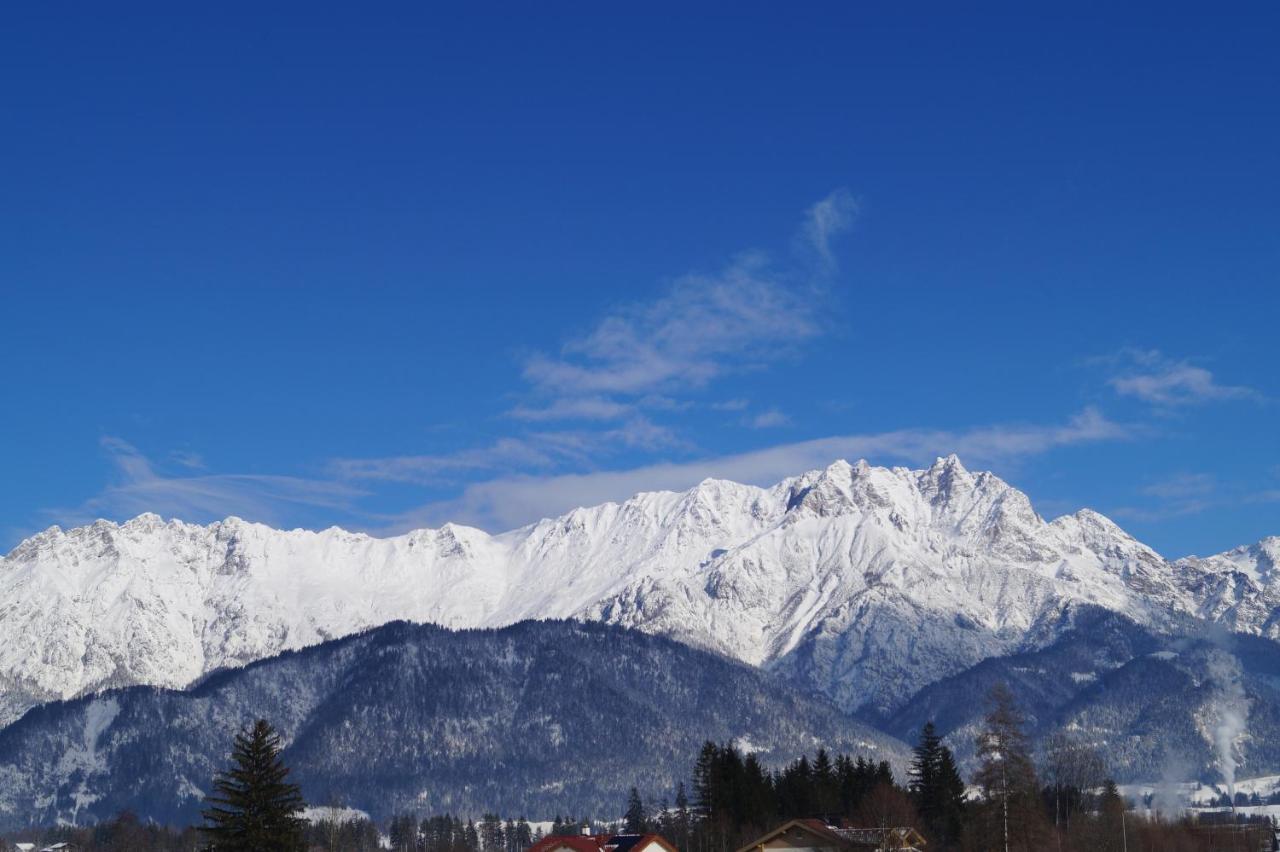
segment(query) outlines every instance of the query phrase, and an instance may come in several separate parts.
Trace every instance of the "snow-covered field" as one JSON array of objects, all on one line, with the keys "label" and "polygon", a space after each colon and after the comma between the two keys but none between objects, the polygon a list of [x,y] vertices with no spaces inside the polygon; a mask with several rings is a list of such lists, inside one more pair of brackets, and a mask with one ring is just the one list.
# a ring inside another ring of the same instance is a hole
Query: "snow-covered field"
[{"label": "snow-covered field", "polygon": [[[1163,812],[1188,810],[1199,811],[1222,810],[1215,803],[1228,790],[1222,785],[1195,782],[1120,785],[1119,790],[1138,810],[1157,810]],[[1255,793],[1265,801],[1269,796],[1280,790],[1280,775],[1270,775],[1236,781],[1235,791],[1250,796]],[[1239,805],[1234,811],[1243,814],[1258,814],[1280,818],[1280,805]],[[1151,808],[1145,807],[1150,800]]]},{"label": "snow-covered field", "polygon": [[303,810],[301,817],[308,822],[314,823],[325,822],[343,823],[369,819],[369,813],[358,809],[349,807],[319,806],[309,806]]}]

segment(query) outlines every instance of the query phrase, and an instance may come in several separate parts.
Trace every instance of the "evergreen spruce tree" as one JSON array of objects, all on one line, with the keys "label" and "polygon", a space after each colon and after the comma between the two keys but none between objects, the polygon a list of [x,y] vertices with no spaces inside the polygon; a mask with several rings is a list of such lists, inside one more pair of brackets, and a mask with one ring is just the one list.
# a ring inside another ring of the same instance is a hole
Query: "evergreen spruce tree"
[{"label": "evergreen spruce tree", "polygon": [[953,847],[959,842],[963,829],[966,787],[958,772],[953,753],[944,745],[933,724],[929,721],[922,729],[919,742],[913,749],[913,758],[909,773],[909,792],[925,829],[936,847]]},{"label": "evergreen spruce tree", "polygon": [[298,814],[305,806],[298,786],[286,781],[289,772],[280,759],[280,737],[266,720],[257,720],[252,727],[236,733],[232,755],[233,766],[216,777],[213,784],[214,793],[205,800],[211,806],[201,813],[206,824],[201,830],[207,839],[210,852],[294,852],[303,848],[303,826]]},{"label": "evergreen spruce tree", "polygon": [[389,829],[389,838],[394,852],[416,852],[418,845],[418,824],[416,818],[410,814],[402,814],[393,817]]},{"label": "evergreen spruce tree", "polygon": [[771,816],[777,810],[773,788],[769,774],[754,754],[748,754],[742,765],[742,777],[739,782],[741,803],[739,810],[739,825],[743,822],[754,824]]},{"label": "evergreen spruce tree", "polygon": [[938,768],[937,787],[940,805],[938,831],[941,845],[945,847],[954,847],[958,845],[963,835],[966,821],[967,795],[966,786],[959,772],[952,750],[943,744],[940,749]]},{"label": "evergreen spruce tree", "polygon": [[829,755],[825,748],[819,747],[812,768],[814,789],[813,798],[814,810],[824,815],[833,815],[839,808],[840,803],[839,788],[835,770]]},{"label": "evergreen spruce tree", "polygon": [[480,844],[483,852],[504,852],[504,837],[502,821],[496,813],[487,813],[483,815],[479,830]]},{"label": "evergreen spruce tree", "polygon": [[720,750],[714,742],[707,740],[703,745],[694,766],[693,777],[693,784],[695,799],[695,815],[703,821],[711,818],[716,809],[716,770],[719,759]]},{"label": "evergreen spruce tree", "polygon": [[942,742],[931,720],[922,728],[918,744],[913,749],[913,758],[910,766],[908,788],[918,813],[931,835],[937,836],[936,828],[941,809],[939,782]]},{"label": "evergreen spruce tree", "polygon": [[881,785],[891,787],[895,786],[895,780],[890,765],[887,760],[882,760],[875,768],[873,779],[873,786],[879,786]]},{"label": "evergreen spruce tree", "polygon": [[690,845],[692,821],[688,798],[683,781],[678,781],[675,800],[675,835],[676,845],[681,849],[688,849]]},{"label": "evergreen spruce tree", "polygon": [[1108,778],[1103,782],[1102,792],[1097,801],[1098,809],[1093,835],[1090,839],[1090,848],[1096,852],[1123,852],[1126,846],[1130,849],[1139,849],[1139,844],[1134,842],[1135,838],[1127,837],[1128,831],[1125,820],[1127,804],[1113,780]]},{"label": "evergreen spruce tree", "polygon": [[664,796],[658,803],[656,812],[651,815],[651,830],[668,838],[676,837],[675,830],[674,815],[668,799]]},{"label": "evergreen spruce tree", "polygon": [[632,834],[641,834],[647,832],[648,819],[642,799],[636,787],[632,787],[629,792],[627,808],[624,815],[624,832]]},{"label": "evergreen spruce tree", "polygon": [[791,767],[791,776],[792,798],[791,802],[792,816],[799,817],[813,816],[815,809],[812,768],[807,756],[803,754]]},{"label": "evergreen spruce tree", "polygon": [[515,834],[516,848],[521,850],[529,848],[534,842],[533,832],[528,822],[522,814],[518,819],[515,826]]}]

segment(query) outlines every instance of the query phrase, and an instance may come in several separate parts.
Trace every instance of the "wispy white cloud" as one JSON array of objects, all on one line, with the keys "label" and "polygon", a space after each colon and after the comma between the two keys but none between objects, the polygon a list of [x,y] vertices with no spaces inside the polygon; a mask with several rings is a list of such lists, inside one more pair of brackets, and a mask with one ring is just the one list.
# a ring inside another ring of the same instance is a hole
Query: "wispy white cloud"
[{"label": "wispy white cloud", "polygon": [[340,479],[414,483],[426,485],[441,484],[461,474],[471,474],[505,468],[536,469],[549,467],[563,459],[582,458],[585,449],[581,444],[560,433],[538,433],[522,437],[502,437],[484,446],[437,454],[422,454],[367,458],[342,458],[331,461],[329,466],[332,473]]},{"label": "wispy white cloud", "polygon": [[169,453],[169,458],[175,463],[185,468],[192,470],[205,470],[207,466],[202,455],[195,452],[179,450],[174,450]]},{"label": "wispy white cloud", "polygon": [[835,267],[835,260],[831,247],[832,238],[850,227],[857,212],[857,203],[847,190],[839,189],[813,205],[808,212],[802,233],[810,248],[817,256],[823,266],[829,269]]},{"label": "wispy white cloud", "polygon": [[146,512],[193,520],[201,520],[236,515],[273,524],[281,523],[282,511],[290,507],[310,507],[348,511],[365,492],[346,483],[278,475],[230,474],[170,475],[162,472],[137,448],[123,439],[107,436],[100,443],[116,470],[116,481],[78,507],[48,511],[53,520],[66,524],[81,524],[103,517],[127,517]]},{"label": "wispy white cloud", "polygon": [[799,345],[821,333],[822,278],[834,267],[831,240],[852,223],[854,204],[848,193],[840,190],[809,208],[799,237],[808,258],[779,264],[761,252],[744,252],[716,273],[696,273],[680,276],[657,300],[619,306],[579,336],[566,341],[558,353],[536,352],[524,359],[522,373],[534,402],[517,406],[509,414],[525,420],[619,420],[658,395],[664,399],[700,391],[713,381],[731,373],[758,368],[793,354]]},{"label": "wispy white cloud", "polygon": [[1108,513],[1118,518],[1145,522],[1158,523],[1200,514],[1212,510],[1227,510],[1253,504],[1280,502],[1280,489],[1263,487],[1245,482],[1220,481],[1216,476],[1206,473],[1180,473],[1151,483],[1137,489],[1137,493],[1148,499],[1140,505],[1125,505],[1110,509]]},{"label": "wispy white cloud", "polygon": [[748,418],[746,422],[751,428],[758,429],[762,429],[773,428],[788,425],[791,419],[784,413],[776,408],[771,408]]},{"label": "wispy white cloud", "polygon": [[650,304],[630,306],[602,319],[586,336],[567,342],[559,356],[535,354],[525,362],[523,373],[535,390],[549,394],[642,394],[697,389],[728,372],[772,360],[818,332],[813,294],[778,281],[758,254],[741,257],[718,275],[692,275],[681,278],[667,294]]},{"label": "wispy white cloud", "polygon": [[1130,350],[1120,352],[1106,360],[1117,367],[1117,373],[1107,381],[1118,394],[1139,399],[1158,406],[1175,407],[1218,401],[1250,399],[1261,400],[1263,396],[1254,388],[1220,384],[1211,371],[1184,360],[1170,359],[1158,350]]},{"label": "wispy white cloud", "polygon": [[1124,520],[1157,523],[1199,514],[1213,507],[1216,503],[1206,500],[1190,500],[1152,506],[1122,506],[1111,509],[1107,512],[1112,517]]},{"label": "wispy white cloud", "polygon": [[1213,475],[1205,473],[1181,473],[1149,484],[1140,489],[1143,494],[1163,499],[1182,499],[1206,496],[1217,489],[1217,481]]},{"label": "wispy white cloud", "polygon": [[711,403],[709,407],[713,410],[720,411],[744,411],[749,407],[750,401],[745,398],[735,398]]},{"label": "wispy white cloud", "polygon": [[657,450],[685,446],[670,429],[641,416],[634,416],[616,427],[604,430],[552,431],[530,433],[520,437],[504,437],[485,446],[432,455],[410,455],[376,458],[349,458],[332,460],[330,471],[340,479],[412,483],[422,485],[446,485],[464,476],[487,472],[521,470],[546,470],[569,464],[588,465],[594,460],[627,449]]},{"label": "wispy white cloud", "polygon": [[1115,517],[1146,522],[1157,522],[1199,514],[1219,504],[1217,478],[1208,473],[1179,473],[1148,484],[1138,489],[1138,493],[1151,500],[1147,505],[1137,506],[1130,505],[1113,508],[1109,513]]},{"label": "wispy white cloud", "polygon": [[[1263,488],[1262,490],[1256,491],[1246,496],[1245,502],[1250,503],[1263,503],[1280,502],[1280,488]],[[1271,468],[1270,472],[1273,479],[1280,479],[1280,464]]]},{"label": "wispy white cloud", "polygon": [[532,421],[579,420],[599,421],[621,419],[635,410],[634,404],[626,404],[601,396],[569,397],[556,399],[543,406],[535,406],[519,405],[509,411],[508,415],[516,419]]},{"label": "wispy white cloud", "polygon": [[969,463],[982,466],[1011,462],[1061,447],[1091,442],[1123,440],[1134,435],[1131,427],[1111,421],[1095,409],[1087,409],[1064,423],[1052,425],[995,425],[963,431],[916,429],[837,436],[785,444],[744,453],[679,462],[664,461],[627,469],[539,475],[504,476],[468,485],[457,498],[432,503],[403,514],[394,525],[399,530],[453,519],[490,529],[506,529],[582,506],[626,498],[640,491],[684,489],[709,476],[765,485],[806,470],[823,467],[838,459],[868,458],[880,462],[924,463],[936,456],[956,452]]}]

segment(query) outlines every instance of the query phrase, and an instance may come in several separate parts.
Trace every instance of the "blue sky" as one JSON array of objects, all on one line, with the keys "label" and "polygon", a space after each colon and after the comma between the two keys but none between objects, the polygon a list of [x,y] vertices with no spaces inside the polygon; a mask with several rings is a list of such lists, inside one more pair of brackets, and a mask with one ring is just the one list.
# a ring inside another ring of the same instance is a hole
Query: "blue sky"
[{"label": "blue sky", "polygon": [[806,4],[658,5],[348,6],[227,3],[194,8],[125,4],[91,9],[32,3],[9,11],[0,34],[2,372],[0,549],[41,528],[152,511],[202,522],[232,514],[288,527],[340,525],[382,533],[453,519],[497,530],[586,503],[723,476],[765,484],[840,457],[916,466],[951,451],[1028,491],[1044,516],[1093,506],[1169,555],[1214,551],[1280,533],[1280,156],[1280,11],[1269,5],[1085,4]]}]

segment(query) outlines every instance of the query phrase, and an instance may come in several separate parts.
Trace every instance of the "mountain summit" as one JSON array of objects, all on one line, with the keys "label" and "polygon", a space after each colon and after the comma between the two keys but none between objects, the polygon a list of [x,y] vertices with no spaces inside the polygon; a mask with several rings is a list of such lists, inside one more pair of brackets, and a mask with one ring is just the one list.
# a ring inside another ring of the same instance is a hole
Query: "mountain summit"
[{"label": "mountain summit", "polygon": [[841,461],[764,488],[710,479],[685,492],[655,492],[572,512],[499,535],[452,524],[385,539],[337,529],[280,531],[233,517],[204,527],[145,514],[120,525],[104,521],[67,531],[54,527],[25,541],[0,561],[0,724],[7,724],[35,703],[131,684],[183,687],[209,673],[401,619],[453,627],[496,627],[527,619],[578,618],[640,628],[800,678],[849,709],[890,710],[922,687],[989,657],[1039,647],[1067,628],[1082,605],[1111,610],[1155,629],[1204,618],[1240,631],[1280,637],[1280,581],[1275,538],[1212,557],[1169,561],[1090,509],[1046,522],[1024,494],[989,472],[970,472],[952,455],[920,471]]}]

